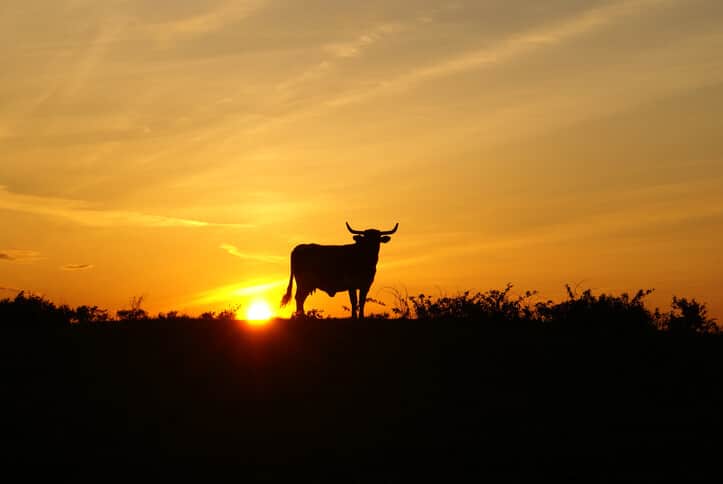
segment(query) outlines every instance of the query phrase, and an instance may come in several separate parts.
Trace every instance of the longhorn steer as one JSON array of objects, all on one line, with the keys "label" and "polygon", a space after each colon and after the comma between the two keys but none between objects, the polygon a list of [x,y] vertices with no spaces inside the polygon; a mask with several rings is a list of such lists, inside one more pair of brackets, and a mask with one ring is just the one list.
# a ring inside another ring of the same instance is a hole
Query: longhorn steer
[{"label": "longhorn steer", "polygon": [[[384,231],[369,229],[362,231],[352,229],[347,222],[346,227],[354,236],[355,244],[329,246],[314,244],[302,244],[295,247],[291,254],[291,273],[287,290],[281,301],[282,308],[290,301],[293,281],[295,277],[297,286],[295,298],[297,315],[304,315],[304,300],[318,288],[324,291],[332,298],[337,292],[348,291],[351,304],[351,319],[357,318],[357,304],[359,311],[359,317],[364,319],[364,306],[369,289],[374,280],[380,245],[391,240],[389,236],[398,230],[398,222],[392,230]],[[357,300],[357,290],[359,290],[359,295]]]}]

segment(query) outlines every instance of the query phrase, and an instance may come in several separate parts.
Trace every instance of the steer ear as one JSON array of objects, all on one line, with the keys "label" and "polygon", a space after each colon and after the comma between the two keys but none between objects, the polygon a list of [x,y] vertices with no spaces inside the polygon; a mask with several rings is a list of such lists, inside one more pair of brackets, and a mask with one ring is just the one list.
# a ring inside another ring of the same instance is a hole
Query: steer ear
[{"label": "steer ear", "polygon": [[383,236],[380,238],[380,242],[382,243],[386,243],[390,241],[391,239],[391,237],[387,236]]},{"label": "steer ear", "polygon": [[353,239],[357,242],[361,242],[363,238],[363,236],[361,235],[354,235]]}]

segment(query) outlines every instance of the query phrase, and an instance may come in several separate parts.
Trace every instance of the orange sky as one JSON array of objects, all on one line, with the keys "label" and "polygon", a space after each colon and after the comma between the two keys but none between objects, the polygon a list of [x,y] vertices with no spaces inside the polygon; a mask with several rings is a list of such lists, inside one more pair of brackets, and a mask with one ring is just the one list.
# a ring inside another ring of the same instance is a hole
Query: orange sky
[{"label": "orange sky", "polygon": [[[385,287],[437,294],[503,287],[509,280],[520,290],[538,289],[544,297],[561,298],[565,282],[615,293],[655,287],[651,303],[666,308],[673,294],[706,300],[714,316],[723,317],[723,135],[723,2],[716,0],[557,0],[393,1],[171,0],[5,0],[0,9],[0,298],[25,288],[70,305],[91,304],[116,309],[143,294],[147,310],[220,310],[262,298],[277,304],[288,280],[288,254],[298,242],[352,243],[344,221],[357,228],[401,228],[383,248],[372,297],[389,301]],[[306,304],[340,316],[347,296],[315,294]]]}]

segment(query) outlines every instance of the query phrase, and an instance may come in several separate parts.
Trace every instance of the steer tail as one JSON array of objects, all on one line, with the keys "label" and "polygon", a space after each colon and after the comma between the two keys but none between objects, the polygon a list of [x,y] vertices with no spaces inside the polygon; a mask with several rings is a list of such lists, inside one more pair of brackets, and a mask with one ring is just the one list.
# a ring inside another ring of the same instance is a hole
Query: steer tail
[{"label": "steer tail", "polygon": [[292,259],[290,271],[290,277],[289,282],[286,293],[282,297],[280,305],[282,307],[286,306],[289,302],[291,298],[293,279],[294,275],[293,266],[293,256]]}]

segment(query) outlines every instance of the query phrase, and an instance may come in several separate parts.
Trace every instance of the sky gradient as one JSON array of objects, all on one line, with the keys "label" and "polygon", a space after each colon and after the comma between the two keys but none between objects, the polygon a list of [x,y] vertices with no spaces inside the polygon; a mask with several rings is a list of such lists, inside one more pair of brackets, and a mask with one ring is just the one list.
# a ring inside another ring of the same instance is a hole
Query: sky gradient
[{"label": "sky gradient", "polygon": [[[0,9],[0,298],[24,288],[70,305],[95,304],[116,310],[142,294],[150,312],[221,310],[262,297],[276,305],[289,279],[288,253],[299,242],[352,243],[343,223],[359,228],[400,229],[382,249],[372,297],[389,301],[386,287],[436,295],[503,287],[511,281],[517,290],[538,289],[544,298],[562,298],[565,283],[616,293],[655,287],[650,304],[667,310],[672,294],[706,301],[714,317],[723,317],[723,30],[723,2],[716,0],[546,0],[434,1],[131,0],[5,0]],[[316,293],[305,304],[341,316],[349,298]]]}]

